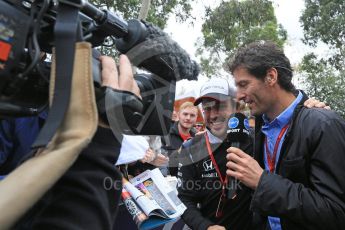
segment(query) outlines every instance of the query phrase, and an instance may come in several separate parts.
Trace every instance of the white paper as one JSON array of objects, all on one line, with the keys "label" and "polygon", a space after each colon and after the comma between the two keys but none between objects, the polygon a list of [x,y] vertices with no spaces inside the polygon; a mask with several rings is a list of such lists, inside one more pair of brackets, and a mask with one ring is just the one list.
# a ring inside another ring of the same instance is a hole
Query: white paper
[{"label": "white paper", "polygon": [[141,160],[144,156],[149,147],[148,141],[142,136],[137,136],[123,135],[124,137],[121,146],[120,154],[118,159],[116,163],[116,165],[126,164],[134,162],[138,160]]}]

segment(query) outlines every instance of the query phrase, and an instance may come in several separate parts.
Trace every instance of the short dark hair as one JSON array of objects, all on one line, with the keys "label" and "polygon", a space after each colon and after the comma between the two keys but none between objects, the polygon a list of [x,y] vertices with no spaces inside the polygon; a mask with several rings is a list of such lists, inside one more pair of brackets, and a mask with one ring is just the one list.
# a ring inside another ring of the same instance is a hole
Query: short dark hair
[{"label": "short dark hair", "polygon": [[244,68],[252,75],[259,79],[264,80],[268,70],[271,68],[275,68],[278,73],[278,84],[284,89],[289,92],[293,92],[295,88],[291,81],[293,74],[290,62],[288,58],[285,55],[282,49],[280,48],[274,43],[270,41],[257,41],[249,44],[239,49],[227,66],[231,73],[233,74],[236,69],[240,68]]}]

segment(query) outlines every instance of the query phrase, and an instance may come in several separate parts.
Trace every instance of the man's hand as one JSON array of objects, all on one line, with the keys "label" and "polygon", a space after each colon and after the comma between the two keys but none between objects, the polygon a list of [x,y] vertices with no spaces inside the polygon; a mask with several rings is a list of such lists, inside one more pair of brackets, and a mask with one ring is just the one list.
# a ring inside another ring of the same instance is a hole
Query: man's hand
[{"label": "man's hand", "polygon": [[248,187],[255,190],[259,182],[261,176],[264,170],[262,169],[256,160],[255,160],[250,156],[242,151],[241,149],[233,147],[231,147],[227,149],[228,155],[227,153],[227,158],[228,162],[226,165],[228,169],[226,172],[228,176],[234,177],[235,178],[239,180]]},{"label": "man's hand", "polygon": [[222,226],[218,225],[214,225],[210,226],[206,229],[209,230],[226,230],[226,228]]},{"label": "man's hand", "polygon": [[200,131],[195,134],[195,136],[204,135],[204,133],[207,131],[205,130],[201,131]]},{"label": "man's hand", "polygon": [[101,56],[100,59],[102,67],[102,86],[107,86],[119,90],[129,91],[135,94],[139,97],[141,97],[139,88],[133,77],[132,68],[129,59],[124,55],[120,55],[119,62],[119,71],[117,68],[114,60],[110,57],[105,56]]},{"label": "man's hand", "polygon": [[314,98],[310,98],[304,102],[304,106],[310,108],[314,108],[312,107],[318,108],[322,108],[330,110],[331,109],[329,105],[328,107],[324,102],[320,102],[320,101]]},{"label": "man's hand", "polygon": [[160,153],[159,153],[153,161],[149,162],[151,164],[157,167],[163,166],[168,164],[169,158]]},{"label": "man's hand", "polygon": [[140,161],[143,163],[148,163],[154,160],[155,158],[155,154],[153,150],[149,148],[150,149],[147,149],[144,156]]}]

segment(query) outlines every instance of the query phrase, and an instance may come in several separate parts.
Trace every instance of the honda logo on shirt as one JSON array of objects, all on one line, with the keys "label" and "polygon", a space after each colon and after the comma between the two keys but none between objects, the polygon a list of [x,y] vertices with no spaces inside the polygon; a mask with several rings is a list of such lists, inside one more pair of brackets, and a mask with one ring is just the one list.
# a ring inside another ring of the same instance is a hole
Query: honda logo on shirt
[{"label": "honda logo on shirt", "polygon": [[209,171],[213,169],[214,169],[213,164],[211,159],[208,160],[203,162],[203,166],[205,171]]}]

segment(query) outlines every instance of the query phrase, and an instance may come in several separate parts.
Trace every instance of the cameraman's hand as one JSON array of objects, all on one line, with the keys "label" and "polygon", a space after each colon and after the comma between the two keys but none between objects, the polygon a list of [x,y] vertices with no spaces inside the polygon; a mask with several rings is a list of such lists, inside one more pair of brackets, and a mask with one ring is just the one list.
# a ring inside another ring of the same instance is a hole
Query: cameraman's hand
[{"label": "cameraman's hand", "polygon": [[102,67],[102,86],[107,86],[118,90],[122,90],[131,92],[135,94],[141,98],[139,88],[133,77],[132,68],[129,59],[124,55],[120,55],[119,62],[119,70],[117,69],[115,61],[111,57],[105,56],[100,56],[100,60]]}]

